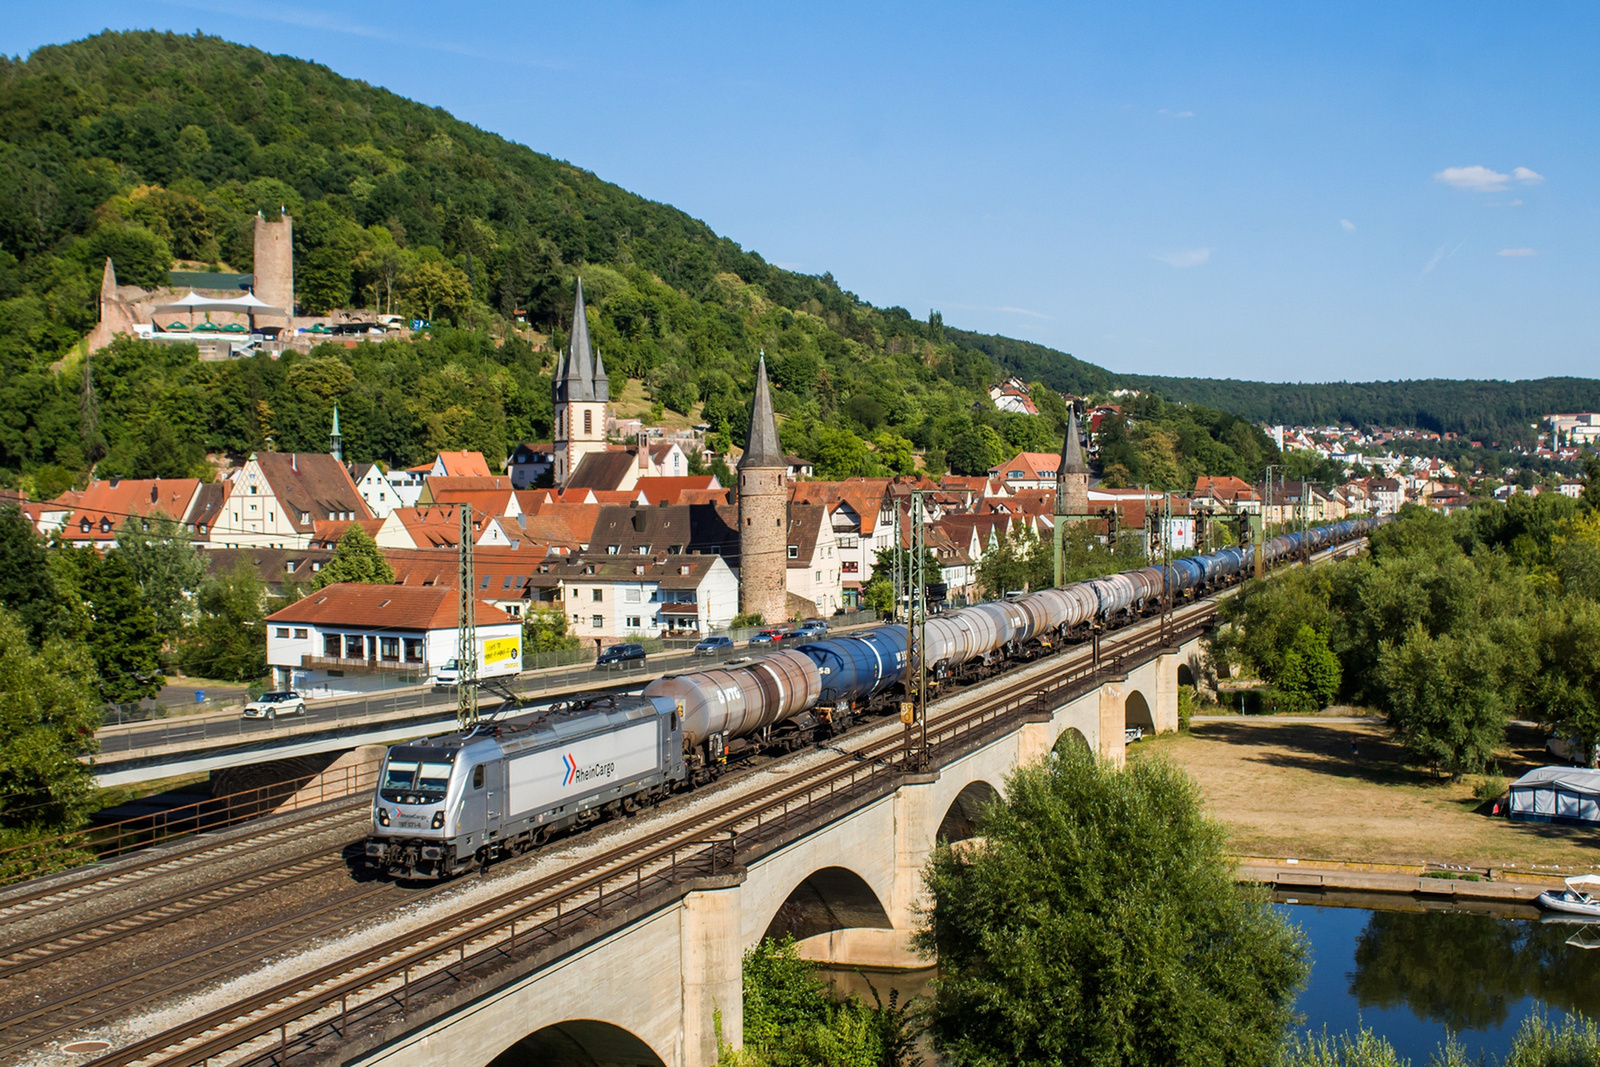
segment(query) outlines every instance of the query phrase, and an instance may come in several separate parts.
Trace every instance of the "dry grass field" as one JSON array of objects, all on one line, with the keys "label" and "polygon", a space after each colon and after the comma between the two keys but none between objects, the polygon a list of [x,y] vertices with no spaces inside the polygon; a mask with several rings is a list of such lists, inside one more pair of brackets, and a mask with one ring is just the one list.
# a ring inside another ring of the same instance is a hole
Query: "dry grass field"
[{"label": "dry grass field", "polygon": [[[1189,736],[1167,735],[1141,742],[1130,749],[1130,758],[1168,757],[1198,780],[1210,814],[1230,828],[1232,850],[1239,855],[1397,863],[1445,862],[1489,866],[1600,866],[1600,834],[1592,829],[1536,823],[1516,823],[1484,813],[1485,806],[1473,797],[1474,778],[1449,783],[1399,761],[1399,751],[1380,722],[1327,722],[1308,717],[1270,719],[1254,718],[1195,723]],[[1500,772],[1509,780],[1543,763],[1542,740],[1533,729],[1511,727],[1510,746],[1500,757]]]}]

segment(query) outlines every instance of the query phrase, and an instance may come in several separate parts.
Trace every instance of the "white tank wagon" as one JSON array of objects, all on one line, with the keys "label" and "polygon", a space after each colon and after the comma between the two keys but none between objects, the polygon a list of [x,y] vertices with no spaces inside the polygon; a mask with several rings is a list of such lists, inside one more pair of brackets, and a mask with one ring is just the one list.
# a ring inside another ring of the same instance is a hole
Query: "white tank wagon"
[{"label": "white tank wagon", "polygon": [[814,718],[796,717],[816,706],[823,684],[817,664],[812,659],[794,650],[766,654],[748,666],[662,677],[647,685],[644,696],[681,703],[683,741],[690,750],[691,771],[703,779],[712,766],[724,764],[728,757],[757,742],[788,749],[808,740],[818,721]]}]

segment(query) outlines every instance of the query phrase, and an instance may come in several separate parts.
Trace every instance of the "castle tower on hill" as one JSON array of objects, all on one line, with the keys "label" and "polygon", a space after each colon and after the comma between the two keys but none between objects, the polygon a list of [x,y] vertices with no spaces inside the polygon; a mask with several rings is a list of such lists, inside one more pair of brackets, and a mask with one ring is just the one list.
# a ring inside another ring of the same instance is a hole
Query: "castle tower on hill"
[{"label": "castle tower on hill", "polygon": [[606,408],[609,401],[609,381],[599,352],[592,352],[580,278],[577,287],[569,347],[556,369],[554,385],[554,446],[555,460],[554,481],[557,486],[564,486],[586,454],[606,451]]},{"label": "castle tower on hill", "polygon": [[[280,209],[280,216],[270,221],[259,212],[253,224],[254,294],[267,305],[285,309],[292,320],[295,299],[292,242],[292,218]],[[287,318],[282,324],[287,331],[293,324]]]},{"label": "castle tower on hill", "polygon": [[1082,453],[1079,428],[1075,410],[1069,408],[1069,415],[1062,452],[1057,472],[1057,491],[1054,515],[1060,517],[1083,517],[1090,514],[1087,495],[1089,475],[1089,470]]},{"label": "castle tower on hill", "polygon": [[738,516],[740,536],[740,612],[758,614],[767,624],[776,623],[787,616],[787,574],[786,523],[788,507],[788,465],[779,441],[763,354],[759,363],[745,450],[738,466]]}]

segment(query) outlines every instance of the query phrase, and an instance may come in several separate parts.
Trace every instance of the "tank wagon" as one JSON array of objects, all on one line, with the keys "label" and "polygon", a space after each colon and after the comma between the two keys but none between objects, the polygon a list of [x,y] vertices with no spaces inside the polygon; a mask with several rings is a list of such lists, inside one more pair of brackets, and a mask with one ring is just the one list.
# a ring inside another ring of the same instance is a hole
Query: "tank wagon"
[{"label": "tank wagon", "polygon": [[[395,745],[387,755],[374,803],[373,826],[366,848],[369,863],[402,878],[445,878],[505,854],[537,846],[554,833],[655,802],[673,790],[695,787],[716,777],[730,760],[758,752],[783,752],[828,739],[846,729],[857,717],[882,711],[902,692],[908,648],[906,627],[889,624],[763,656],[749,664],[666,676],[651,682],[641,696],[588,698],[546,712],[431,740]],[[931,681],[981,678],[1086,636],[1090,625],[1114,628],[1159,609],[1169,593],[1176,602],[1240,581],[1254,569],[1253,554],[1242,548],[1224,550],[935,615],[927,621],[925,659]],[[1269,567],[1362,536],[1382,521],[1361,519],[1271,538],[1261,546]]]}]

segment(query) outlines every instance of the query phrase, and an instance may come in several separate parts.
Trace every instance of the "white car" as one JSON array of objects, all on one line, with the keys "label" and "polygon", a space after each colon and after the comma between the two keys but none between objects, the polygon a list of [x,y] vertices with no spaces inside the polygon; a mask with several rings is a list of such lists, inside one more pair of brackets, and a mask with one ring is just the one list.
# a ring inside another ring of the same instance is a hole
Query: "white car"
[{"label": "white car", "polygon": [[267,692],[257,699],[246,704],[242,710],[242,718],[263,718],[274,721],[279,715],[305,715],[306,708],[303,698],[295,691]]},{"label": "white car", "polygon": [[1125,744],[1129,744],[1137,742],[1143,739],[1144,733],[1142,726],[1125,727]]}]

